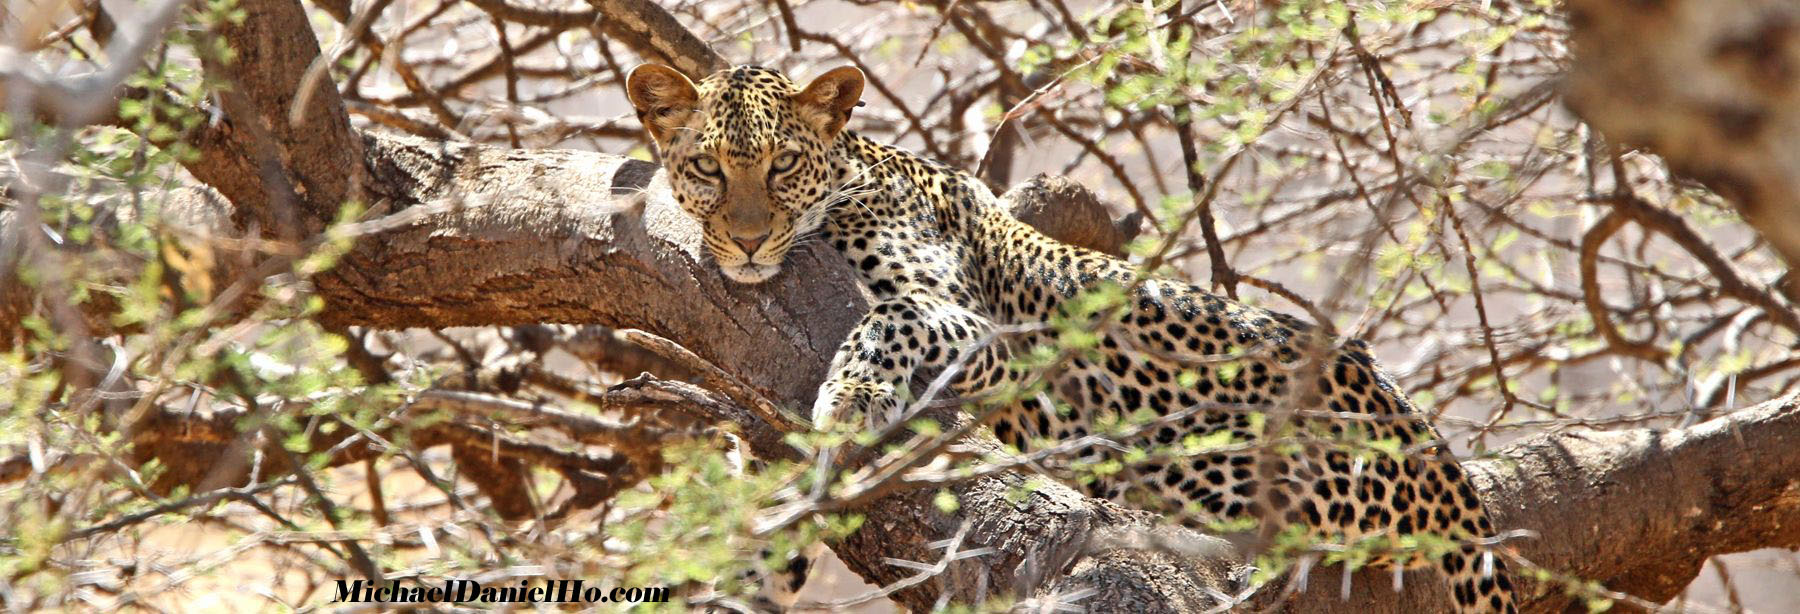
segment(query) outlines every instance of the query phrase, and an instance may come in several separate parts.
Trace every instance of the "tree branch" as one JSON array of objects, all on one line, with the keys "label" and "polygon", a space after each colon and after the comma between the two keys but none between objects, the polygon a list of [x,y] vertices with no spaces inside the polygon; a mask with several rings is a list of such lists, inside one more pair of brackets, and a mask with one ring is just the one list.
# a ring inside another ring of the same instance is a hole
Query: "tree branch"
[{"label": "tree branch", "polygon": [[673,15],[651,0],[589,0],[601,14],[595,23],[596,28],[609,38],[619,41],[643,58],[672,66],[697,80],[727,66],[726,60],[677,21]]}]

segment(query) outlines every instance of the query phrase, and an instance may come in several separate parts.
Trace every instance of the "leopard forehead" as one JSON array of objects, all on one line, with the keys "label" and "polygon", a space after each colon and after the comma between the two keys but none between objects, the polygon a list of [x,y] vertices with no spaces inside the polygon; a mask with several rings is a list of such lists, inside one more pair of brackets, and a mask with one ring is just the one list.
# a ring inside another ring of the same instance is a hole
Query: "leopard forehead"
[{"label": "leopard forehead", "polygon": [[746,65],[716,72],[697,85],[702,124],[697,139],[700,148],[731,158],[743,160],[753,160],[776,151],[785,134],[790,134],[796,117],[790,101],[798,90],[793,82],[779,72],[758,66]]}]

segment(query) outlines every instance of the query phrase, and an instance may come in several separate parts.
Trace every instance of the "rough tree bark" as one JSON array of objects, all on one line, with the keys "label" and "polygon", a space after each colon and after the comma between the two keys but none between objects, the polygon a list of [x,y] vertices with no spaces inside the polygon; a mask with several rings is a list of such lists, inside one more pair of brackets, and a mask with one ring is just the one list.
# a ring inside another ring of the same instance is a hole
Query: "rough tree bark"
[{"label": "rough tree bark", "polygon": [[[694,224],[676,210],[654,166],[614,156],[568,151],[522,151],[353,132],[332,113],[307,113],[304,125],[284,128],[268,122],[287,117],[297,74],[234,79],[243,96],[224,110],[232,127],[262,127],[200,144],[212,150],[189,168],[233,199],[188,201],[222,224],[276,219],[266,208],[312,199],[320,177],[361,178],[359,196],[386,212],[436,205],[445,208],[408,226],[363,239],[339,266],[316,280],[328,323],[388,328],[564,322],[642,328],[679,342],[788,407],[807,407],[828,358],[863,306],[848,271],[835,255],[817,245],[797,251],[777,279],[754,287],[729,284],[700,255]],[[1708,556],[1770,546],[1800,546],[1800,454],[1800,405],[1791,397],[1685,429],[1540,435],[1468,466],[1501,527],[1535,529],[1540,538],[1515,543],[1525,558],[1656,601],[1674,596]],[[1049,597],[1093,589],[1080,604],[1117,603],[1146,611],[1200,611],[1216,603],[1214,595],[1237,593],[1241,569],[1219,541],[1159,525],[1154,515],[1124,509],[1053,486],[1017,503],[1008,497],[1021,478],[1004,474],[955,485],[962,506],[950,515],[933,506],[931,492],[901,492],[864,506],[881,513],[833,549],[858,573],[874,584],[891,583],[915,572],[882,562],[887,558],[932,562],[943,554],[928,545],[964,531],[963,548],[992,547],[995,553],[951,564],[939,577],[894,595],[907,608],[928,609],[943,596],[965,601],[999,593]],[[1292,612],[1443,612],[1448,597],[1428,575],[1411,574],[1400,593],[1385,573],[1365,572],[1351,577],[1349,601],[1339,601],[1337,569],[1316,570],[1307,592],[1280,607]],[[249,58],[318,50],[310,28],[275,29],[273,23],[305,23],[297,0],[244,0],[252,22],[227,37]],[[783,455],[777,435],[767,426],[746,418],[741,424],[761,453]],[[1528,612],[1557,612],[1569,604],[1559,591],[1547,590],[1525,602]],[[266,64],[257,70],[304,70],[310,56]],[[317,207],[301,205],[302,228],[323,222]],[[336,93],[321,87],[309,103],[332,109]],[[657,23],[641,15],[606,15],[626,23]],[[629,5],[634,3],[595,3],[603,13]],[[354,144],[326,151],[330,142]]]}]

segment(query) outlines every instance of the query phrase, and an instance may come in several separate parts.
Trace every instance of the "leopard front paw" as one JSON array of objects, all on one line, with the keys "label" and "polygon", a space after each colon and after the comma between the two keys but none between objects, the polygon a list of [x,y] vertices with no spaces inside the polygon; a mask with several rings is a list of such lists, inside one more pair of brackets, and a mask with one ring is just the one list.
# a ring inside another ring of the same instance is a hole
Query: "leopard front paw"
[{"label": "leopard front paw", "polygon": [[880,429],[902,418],[907,410],[908,405],[892,385],[868,382],[843,382],[833,381],[823,385],[811,411],[815,429],[822,431],[828,430],[837,425],[848,423],[860,423],[863,428]]}]

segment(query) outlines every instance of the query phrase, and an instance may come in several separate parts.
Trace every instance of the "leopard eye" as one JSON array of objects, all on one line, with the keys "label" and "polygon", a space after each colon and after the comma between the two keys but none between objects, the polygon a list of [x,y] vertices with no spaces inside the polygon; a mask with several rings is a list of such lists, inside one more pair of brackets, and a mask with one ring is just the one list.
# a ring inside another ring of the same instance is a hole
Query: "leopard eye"
[{"label": "leopard eye", "polygon": [[783,173],[790,171],[796,166],[800,158],[800,154],[791,151],[784,152],[774,159],[771,165],[770,170],[771,175]]},{"label": "leopard eye", "polygon": [[718,162],[714,157],[703,155],[693,157],[692,163],[699,172],[705,175],[716,177],[720,175],[720,167]]}]

